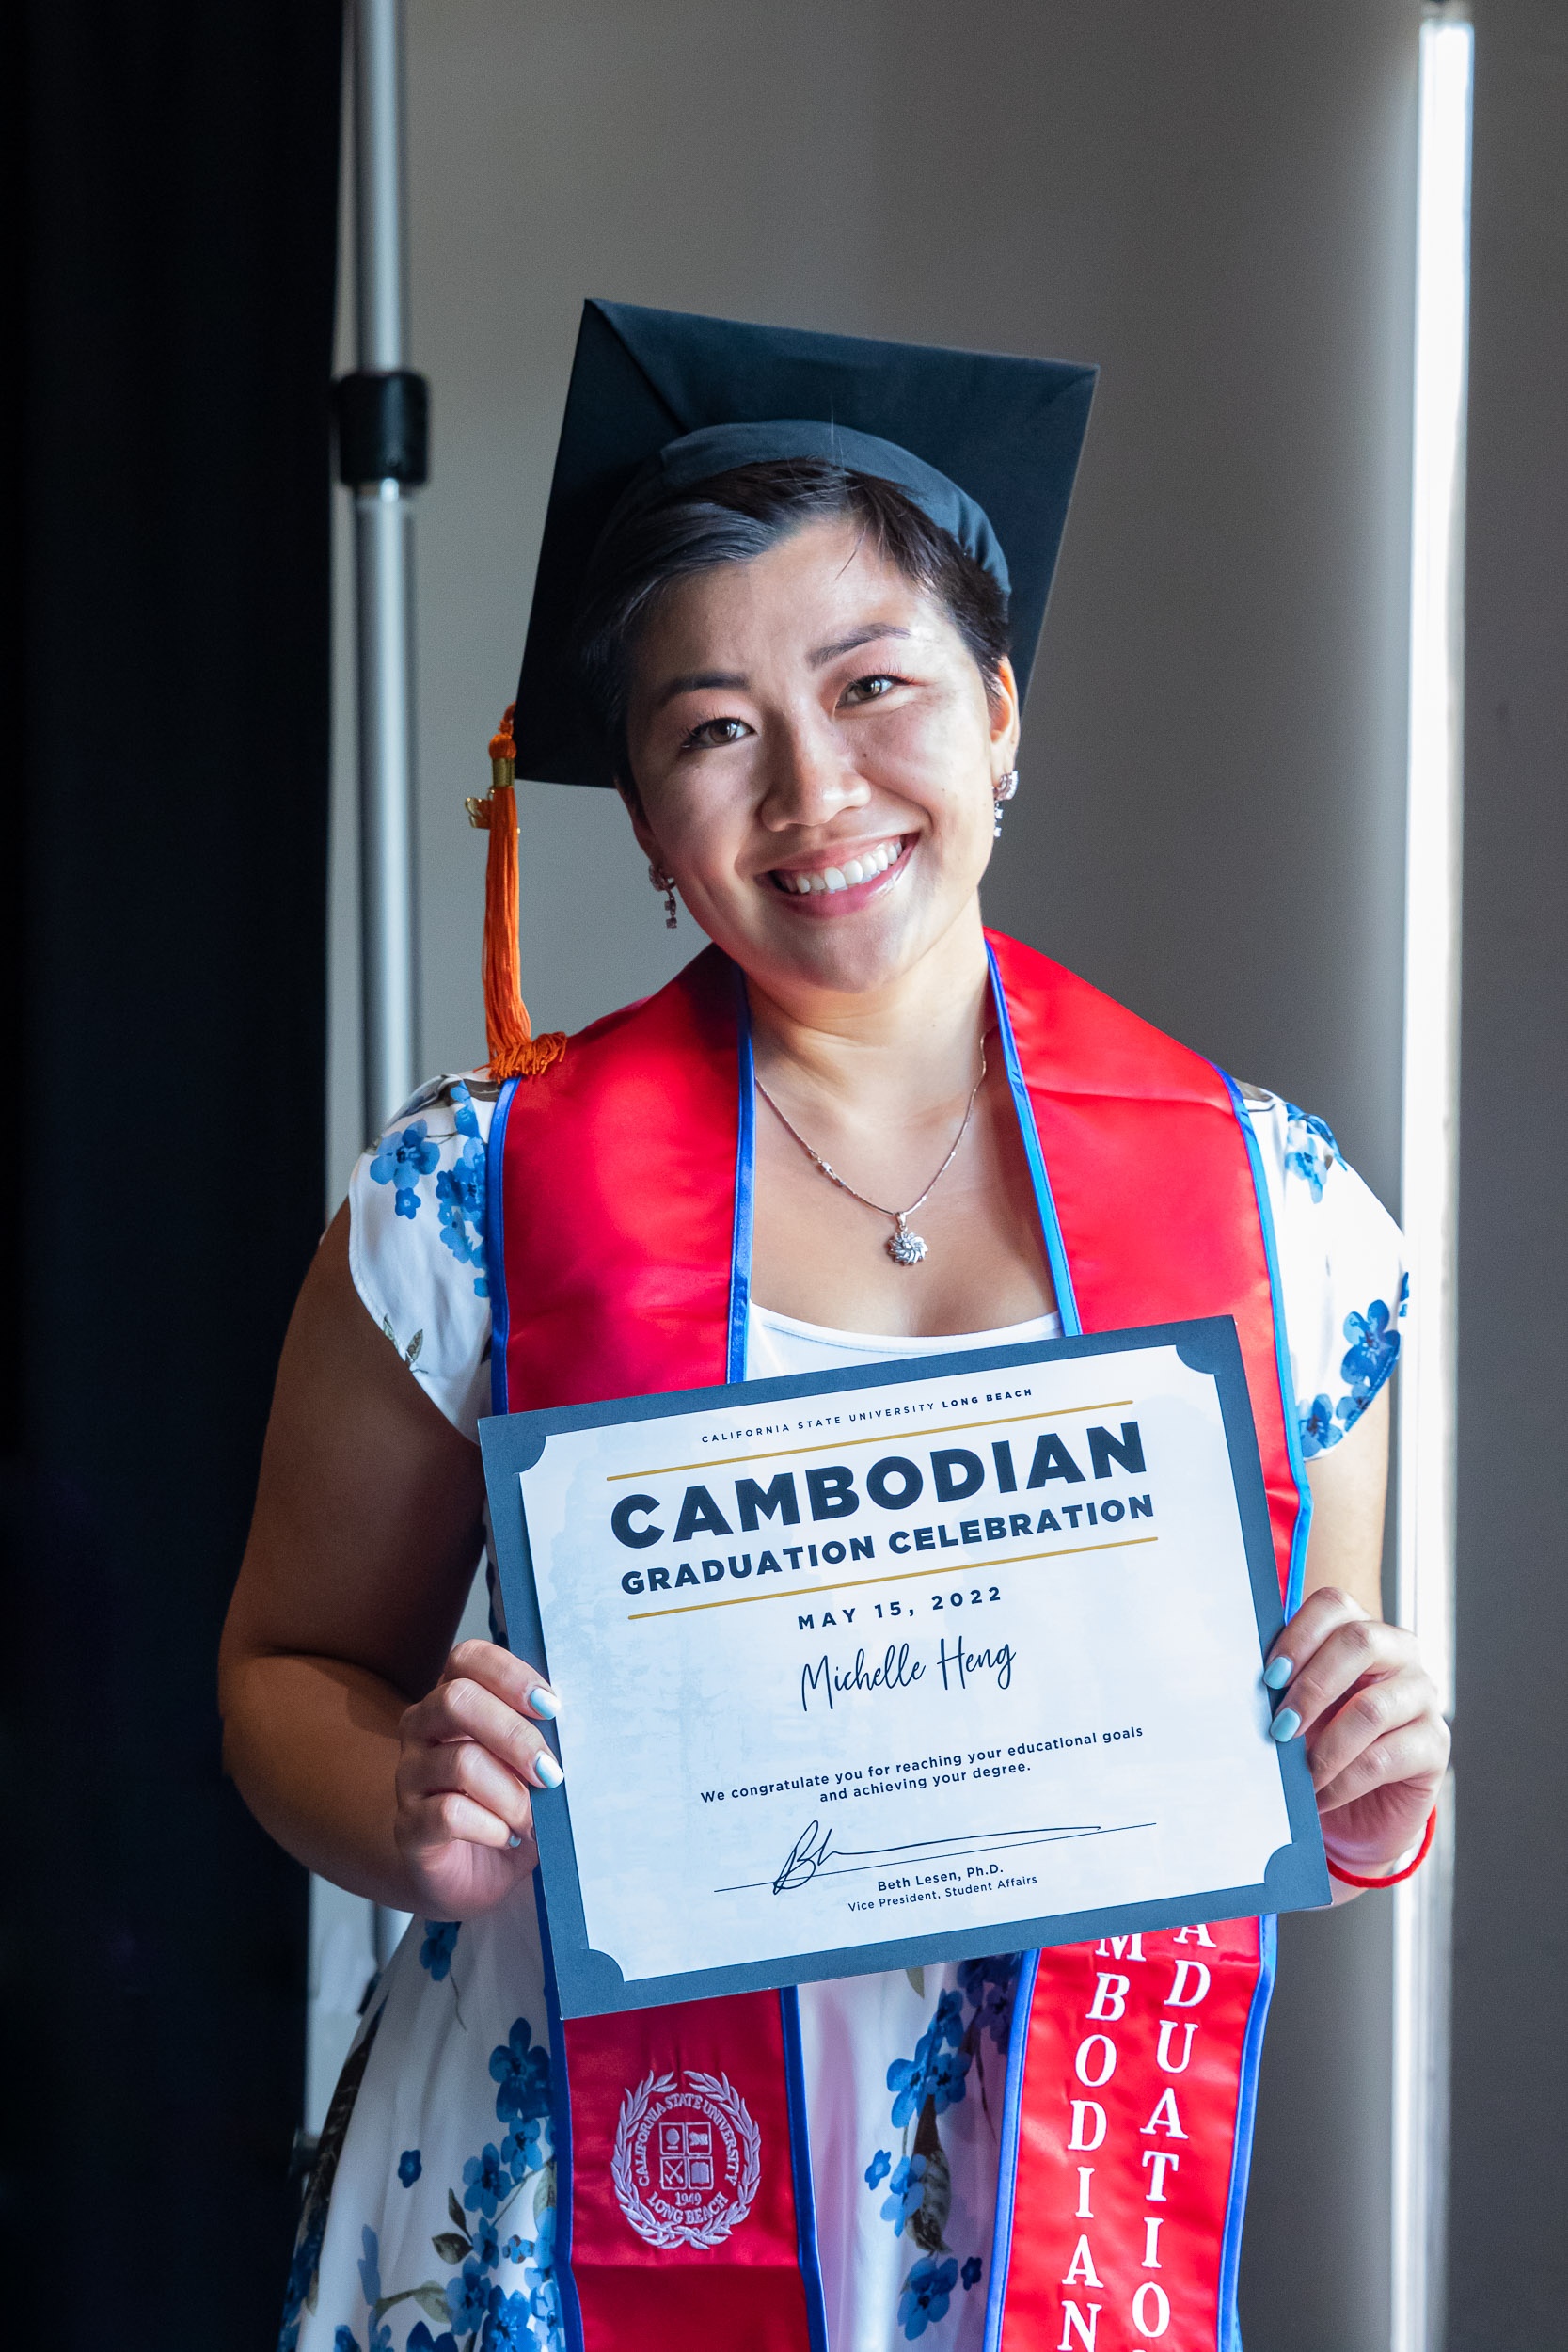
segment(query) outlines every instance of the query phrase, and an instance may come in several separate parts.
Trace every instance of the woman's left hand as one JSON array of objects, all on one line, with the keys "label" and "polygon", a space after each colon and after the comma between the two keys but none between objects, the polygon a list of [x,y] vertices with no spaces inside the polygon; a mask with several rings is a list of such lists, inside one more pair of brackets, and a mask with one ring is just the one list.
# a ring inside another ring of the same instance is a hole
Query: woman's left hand
[{"label": "woman's left hand", "polygon": [[1279,1694],[1274,1723],[1275,1739],[1304,1738],[1327,1851],[1334,1862],[1354,1872],[1373,1875],[1392,1867],[1419,1842],[1446,1772],[1450,1740],[1435,1687],[1421,1666],[1413,1634],[1373,1618],[1347,1593],[1329,1585],[1313,1591],[1278,1635],[1269,1661],[1276,1674],[1287,1661],[1291,1671]]}]

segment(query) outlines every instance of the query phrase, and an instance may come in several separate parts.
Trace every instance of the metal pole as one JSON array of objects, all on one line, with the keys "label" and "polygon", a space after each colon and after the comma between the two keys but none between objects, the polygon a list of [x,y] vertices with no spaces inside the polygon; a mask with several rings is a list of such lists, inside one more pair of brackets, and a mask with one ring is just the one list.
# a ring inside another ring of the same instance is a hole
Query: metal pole
[{"label": "metal pole", "polygon": [[[412,492],[426,477],[428,388],[406,366],[407,332],[403,0],[355,0],[356,372],[339,387],[340,472],[355,492],[361,909],[363,1128],[373,1136],[418,1081]],[[405,1914],[376,1905],[372,1922],[375,1965],[384,1967],[409,1922]]]},{"label": "metal pole", "polygon": [[[411,486],[424,473],[421,461],[411,479],[406,467],[354,481],[357,606],[364,1128],[372,1135],[418,1082]],[[404,377],[406,358],[403,0],[355,0],[357,379],[386,389]],[[364,461],[388,468],[394,459],[384,438]]]}]

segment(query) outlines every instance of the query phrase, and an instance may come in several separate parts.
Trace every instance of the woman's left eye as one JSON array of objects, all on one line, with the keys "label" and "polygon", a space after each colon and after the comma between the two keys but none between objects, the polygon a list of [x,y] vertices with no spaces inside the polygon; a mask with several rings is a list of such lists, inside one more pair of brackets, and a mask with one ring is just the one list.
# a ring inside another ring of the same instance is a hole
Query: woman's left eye
[{"label": "woman's left eye", "polygon": [[889,674],[873,674],[854,680],[846,690],[842,700],[847,703],[858,703],[879,699],[901,682]]}]

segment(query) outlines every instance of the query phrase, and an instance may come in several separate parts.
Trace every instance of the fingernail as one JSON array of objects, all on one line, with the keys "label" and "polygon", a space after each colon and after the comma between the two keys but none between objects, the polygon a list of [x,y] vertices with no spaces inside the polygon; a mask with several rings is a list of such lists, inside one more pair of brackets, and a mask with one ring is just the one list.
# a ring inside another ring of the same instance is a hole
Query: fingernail
[{"label": "fingernail", "polygon": [[1278,1743],[1283,1744],[1292,1740],[1301,1729],[1302,1718],[1294,1708],[1287,1708],[1281,1709],[1273,1717],[1270,1726],[1271,1737]]},{"label": "fingernail", "polygon": [[1271,1690],[1277,1691],[1285,1688],[1294,1674],[1293,1661],[1283,1655],[1275,1658],[1265,1670],[1263,1677],[1265,1686]]},{"label": "fingernail", "polygon": [[553,1720],[558,1716],[560,1704],[558,1696],[548,1685],[542,1682],[535,1685],[529,1695],[529,1704],[534,1714],[543,1719]]},{"label": "fingernail", "polygon": [[523,1841],[520,1833],[514,1832],[509,1835],[508,1843],[508,1849],[513,1850],[519,1849]]},{"label": "fingernail", "polygon": [[564,1775],[562,1768],[552,1753],[546,1749],[542,1749],[534,1759],[534,1771],[539,1781],[546,1788],[554,1788],[562,1785]]}]

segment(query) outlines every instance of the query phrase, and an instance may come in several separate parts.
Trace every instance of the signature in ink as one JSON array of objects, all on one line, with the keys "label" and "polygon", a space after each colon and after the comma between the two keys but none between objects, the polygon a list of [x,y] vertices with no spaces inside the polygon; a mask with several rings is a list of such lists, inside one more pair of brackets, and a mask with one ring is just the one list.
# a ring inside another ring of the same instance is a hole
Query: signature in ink
[{"label": "signature in ink", "polygon": [[831,1826],[813,1820],[796,1840],[782,1868],[772,1882],[772,1891],[777,1895],[807,1884],[832,1853]]}]

